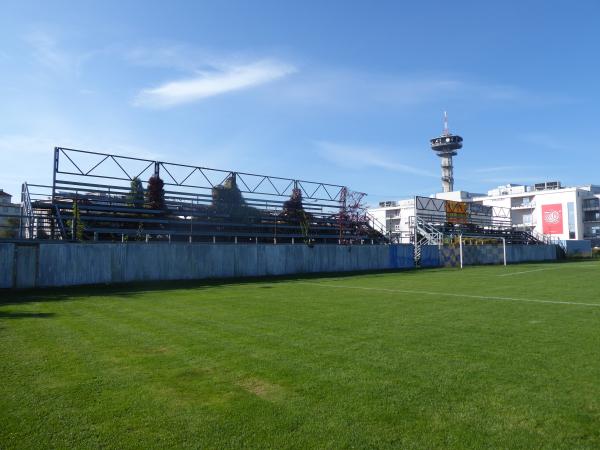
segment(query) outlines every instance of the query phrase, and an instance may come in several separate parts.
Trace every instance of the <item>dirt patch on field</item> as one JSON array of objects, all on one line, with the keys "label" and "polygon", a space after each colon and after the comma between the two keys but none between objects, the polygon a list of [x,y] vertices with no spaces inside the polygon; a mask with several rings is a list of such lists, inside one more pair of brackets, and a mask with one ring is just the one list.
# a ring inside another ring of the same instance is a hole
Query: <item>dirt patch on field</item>
[{"label": "dirt patch on field", "polygon": [[153,348],[149,350],[149,353],[162,354],[171,353],[171,351],[168,347],[163,346],[159,347]]},{"label": "dirt patch on field", "polygon": [[282,397],[284,390],[281,386],[256,378],[250,378],[239,381],[238,385],[246,391],[259,397],[271,401],[275,401]]}]

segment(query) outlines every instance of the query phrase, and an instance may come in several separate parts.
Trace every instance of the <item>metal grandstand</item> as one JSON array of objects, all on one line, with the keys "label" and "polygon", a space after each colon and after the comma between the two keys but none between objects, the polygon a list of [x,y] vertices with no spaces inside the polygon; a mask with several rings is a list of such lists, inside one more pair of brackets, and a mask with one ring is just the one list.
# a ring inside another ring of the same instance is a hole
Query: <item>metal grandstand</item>
[{"label": "metal grandstand", "polygon": [[[358,196],[345,186],[242,172],[225,170],[103,153],[56,147],[54,151],[53,181],[51,186],[23,183],[20,239],[117,241],[136,240],[158,240],[199,242],[332,243],[338,244],[387,243],[384,227],[368,214],[360,201],[351,201]],[[163,192],[159,208],[149,196],[148,180],[152,177],[160,179]],[[140,183],[142,195],[132,192],[133,184]]]},{"label": "metal grandstand", "polygon": [[425,245],[432,245],[441,246],[455,243],[459,239],[470,239],[475,242],[485,243],[487,239],[491,241],[501,239],[508,245],[515,244],[528,245],[551,244],[556,242],[550,241],[549,237],[532,232],[518,229],[512,226],[510,209],[470,202],[461,202],[416,196],[415,201],[415,214],[409,218],[410,241],[415,247],[415,261],[419,263],[421,252],[421,247]]}]

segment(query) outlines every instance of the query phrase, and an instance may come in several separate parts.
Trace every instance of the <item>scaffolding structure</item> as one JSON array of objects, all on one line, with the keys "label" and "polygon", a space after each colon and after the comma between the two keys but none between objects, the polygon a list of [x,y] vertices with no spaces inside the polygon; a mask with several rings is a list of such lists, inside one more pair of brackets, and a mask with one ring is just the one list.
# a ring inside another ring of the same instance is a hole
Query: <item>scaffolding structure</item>
[{"label": "scaffolding structure", "polygon": [[337,244],[386,243],[384,228],[352,199],[365,197],[363,193],[354,193],[345,186],[236,171],[225,170],[103,153],[55,147],[52,186],[23,184],[20,238],[27,239],[116,241],[137,240],[157,240],[203,242],[333,243]]},{"label": "scaffolding structure", "polygon": [[512,227],[510,208],[491,206],[470,202],[461,202],[418,196],[414,200],[415,204],[414,215],[409,217],[410,241],[414,246],[415,258],[416,265],[420,260],[422,247],[426,245],[434,245],[439,247],[466,242],[482,245],[494,241],[501,241],[504,245],[537,245],[550,243],[540,236],[528,231]]}]

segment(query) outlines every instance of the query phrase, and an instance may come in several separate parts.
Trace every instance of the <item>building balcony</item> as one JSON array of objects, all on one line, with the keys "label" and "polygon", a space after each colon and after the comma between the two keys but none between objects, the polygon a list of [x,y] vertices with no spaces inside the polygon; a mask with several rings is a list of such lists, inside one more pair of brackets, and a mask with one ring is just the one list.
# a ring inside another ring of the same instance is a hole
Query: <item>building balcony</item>
[{"label": "building balcony", "polygon": [[516,228],[521,229],[530,229],[535,227],[536,226],[532,223],[518,223],[520,224],[516,224],[512,225]]},{"label": "building balcony", "polygon": [[536,205],[535,206],[535,202],[530,202],[528,203],[524,203],[516,205],[511,206],[511,209],[523,210],[524,209],[535,209]]}]

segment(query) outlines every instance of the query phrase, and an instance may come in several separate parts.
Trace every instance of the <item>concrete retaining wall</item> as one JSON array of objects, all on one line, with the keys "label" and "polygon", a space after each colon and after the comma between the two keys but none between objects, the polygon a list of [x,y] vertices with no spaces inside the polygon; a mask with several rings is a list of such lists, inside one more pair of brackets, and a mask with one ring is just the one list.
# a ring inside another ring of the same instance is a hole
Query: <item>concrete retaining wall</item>
[{"label": "concrete retaining wall", "polygon": [[590,240],[564,240],[563,242],[565,246],[566,252],[567,257],[592,257],[592,246]]},{"label": "concrete retaining wall", "polygon": [[503,253],[503,249],[501,245],[481,245],[475,246],[471,245],[463,246],[463,265],[482,265],[499,264],[503,263],[504,258]]},{"label": "concrete retaining wall", "polygon": [[38,262],[38,246],[15,246],[14,275],[14,279],[15,287],[20,288],[31,288],[35,287],[38,274],[37,266]]},{"label": "concrete retaining wall", "polygon": [[420,266],[424,268],[427,267],[438,267],[442,265],[440,259],[440,251],[438,246],[432,245],[425,245],[421,247],[421,253]]},{"label": "concrete retaining wall", "polygon": [[1,287],[43,287],[145,281],[262,276],[307,273],[402,269],[413,267],[413,245],[365,245],[347,246],[325,245],[310,247],[301,244],[291,245],[253,245],[136,243],[116,244],[43,244],[22,246],[11,244],[0,244]]},{"label": "concrete retaining wall", "polygon": [[[123,282],[198,279],[259,276],[413,268],[413,246],[405,244],[387,245],[358,245],[352,246],[318,245],[311,247],[301,244],[266,245],[260,244],[229,245],[221,244],[146,243],[112,244],[42,244],[32,245],[0,244],[0,288],[24,288],[117,283]],[[523,246],[507,246],[507,263],[554,260],[558,258],[555,246]],[[423,246],[421,256],[421,267],[459,266],[459,248],[449,247]],[[464,246],[464,265],[481,264],[499,264],[502,260],[502,246]]]},{"label": "concrete retaining wall", "polygon": [[[557,259],[557,249],[555,245],[508,245],[506,248],[506,255],[507,263],[515,263],[541,261],[549,261]],[[465,245],[463,248],[463,265],[475,265],[498,264],[503,262],[503,250],[502,245]],[[443,246],[439,251],[439,265],[449,267],[460,267],[460,251],[458,246]],[[431,254],[435,252],[435,246],[428,250],[430,254],[429,259],[435,258]]]},{"label": "concrete retaining wall", "polygon": [[15,244],[0,244],[0,288],[9,288],[14,286],[14,263],[15,259],[14,255],[15,249]]},{"label": "concrete retaining wall", "polygon": [[507,262],[510,263],[530,262],[541,261],[550,261],[558,259],[557,245],[514,245],[512,246],[507,246]]}]

